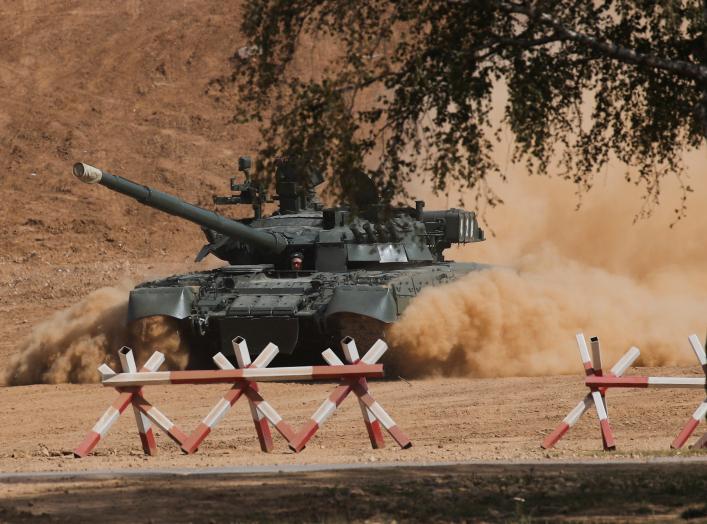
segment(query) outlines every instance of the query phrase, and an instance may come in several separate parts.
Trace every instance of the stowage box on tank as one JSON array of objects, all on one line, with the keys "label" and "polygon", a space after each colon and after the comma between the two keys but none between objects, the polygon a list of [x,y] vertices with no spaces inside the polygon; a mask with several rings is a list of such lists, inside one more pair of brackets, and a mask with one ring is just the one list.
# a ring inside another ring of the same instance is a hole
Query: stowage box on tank
[{"label": "stowage box on tank", "polygon": [[[362,189],[355,205],[324,208],[315,194],[315,187],[322,182],[322,176],[297,174],[290,163],[281,162],[276,173],[276,196],[268,198],[262,186],[249,177],[250,159],[240,158],[239,167],[245,174],[244,184],[231,179],[232,196],[214,197],[215,205],[245,204],[253,206],[254,218],[236,220],[182,201],[175,197],[79,162],[73,166],[74,175],[85,183],[96,183],[136,199],[141,203],[200,225],[208,241],[197,255],[197,262],[211,253],[228,264],[215,270],[179,275],[138,285],[129,295],[128,323],[159,315],[178,318],[191,347],[190,366],[205,366],[216,351],[232,354],[231,339],[243,336],[255,354],[271,341],[279,346],[281,353],[300,363],[317,361],[325,347],[338,347],[336,341],[344,334],[353,336],[362,348],[383,334],[385,326],[396,321],[408,304],[424,287],[444,284],[483,265],[446,262],[442,252],[452,244],[475,242],[485,239],[473,212],[456,209],[425,211],[423,202],[417,201],[414,208],[380,205],[371,182],[362,175],[353,175]],[[270,216],[263,216],[263,204],[277,200],[279,209]]]}]

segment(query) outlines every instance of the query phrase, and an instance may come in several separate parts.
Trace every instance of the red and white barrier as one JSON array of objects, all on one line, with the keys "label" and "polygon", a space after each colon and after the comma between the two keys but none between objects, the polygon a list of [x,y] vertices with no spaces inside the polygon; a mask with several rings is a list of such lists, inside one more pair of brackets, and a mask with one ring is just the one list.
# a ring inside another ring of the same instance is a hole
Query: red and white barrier
[{"label": "red and white barrier", "polygon": [[380,378],[384,377],[382,365],[374,365],[358,364],[348,366],[344,369],[336,370],[329,366],[309,366],[287,367],[266,369],[256,368],[197,371],[182,371],[121,373],[102,381],[103,385],[109,387],[127,387],[157,385],[233,383],[239,381],[243,382],[252,381],[260,382],[269,381],[294,381],[335,380],[343,378],[357,378],[361,377]]},{"label": "red and white barrier", "polygon": [[[707,415],[707,397],[697,408],[688,422],[683,428],[671,445],[672,448],[677,449],[682,447],[690,437],[697,427],[702,419],[703,421]],[[689,340],[690,344],[707,378],[707,356],[704,348],[696,335],[690,335]],[[693,445],[694,448],[699,449],[707,448],[707,432]],[[707,385],[705,388],[707,394]]]},{"label": "red and white barrier", "polygon": [[[258,388],[257,383],[250,381],[236,383],[224,395],[197,427],[181,448],[187,453],[193,453],[218,423],[222,420],[233,405],[250,389],[257,392]],[[273,344],[268,344],[252,364],[246,342],[242,337],[238,337],[232,341],[237,361],[241,368],[266,368],[278,353],[279,349]],[[268,424],[262,411],[258,411],[254,400],[248,399],[251,412],[261,448],[265,452],[270,452],[273,448],[272,438]],[[212,358],[220,369],[231,370],[236,369],[221,352]]]},{"label": "red and white barrier", "polygon": [[[586,376],[585,383],[591,392],[568,414],[562,422],[540,445],[545,449],[552,448],[558,442],[592,405],[595,406],[600,424],[604,450],[615,450],[613,432],[609,423],[605,400],[606,390],[613,387],[632,388],[707,388],[707,355],[696,334],[689,337],[689,342],[705,373],[705,378],[697,377],[680,377],[622,376],[641,354],[638,348],[633,347],[617,362],[608,375],[603,375],[601,368],[601,354],[598,337],[591,338],[593,362],[590,358],[583,334],[579,332],[576,337]],[[707,412],[707,398],[697,409],[690,420],[670,446],[679,449],[685,444]],[[698,448],[707,445],[707,433],[693,446]]]},{"label": "red and white barrier", "polygon": [[[593,397],[591,391],[575,407],[565,418],[559,426],[546,438],[542,444],[543,449],[552,448],[569,430],[573,426],[577,423],[583,414],[593,406]],[[633,347],[610,369],[609,376],[621,376],[635,361],[640,355],[639,348]],[[605,388],[599,390],[603,395],[605,392]]]},{"label": "red and white barrier", "polygon": [[[411,447],[411,441],[379,404],[369,395],[367,384],[364,377],[353,380],[342,377],[342,382],[329,396],[314,413],[291,445],[293,450],[300,451],[352,391],[357,396],[362,407],[362,412],[372,446],[377,448],[382,446],[382,435],[379,428],[375,422],[379,421],[401,448],[405,449]],[[370,366],[378,361],[387,349],[387,345],[379,339],[359,361]],[[347,359],[352,362],[358,362],[358,352],[352,338],[346,337],[342,342],[342,347]],[[346,365],[329,349],[321,354],[330,366],[340,369]],[[358,364],[349,364],[355,366]]]},{"label": "red and white barrier", "polygon": [[[74,451],[75,457],[83,457],[89,455],[128,406],[132,404],[143,450],[147,455],[154,455],[156,451],[156,445],[153,432],[150,424],[150,419],[174,440],[179,443],[186,439],[186,435],[178,428],[162,413],[147,402],[142,393],[142,388],[117,388],[119,396],[100,418],[85,438]],[[136,368],[131,348],[124,347],[119,350],[119,356],[123,369],[133,374]],[[163,353],[155,352],[141,369],[143,373],[154,372],[161,366],[165,359]],[[107,380],[118,375],[107,364],[103,364],[98,368],[103,380]]]},{"label": "red and white barrier", "polygon": [[[358,402],[372,447],[375,449],[383,448],[385,445],[380,423],[364,403],[362,399],[358,397]],[[341,345],[346,361],[350,364],[357,364],[360,360],[358,350],[354,339],[350,337],[346,337],[341,341]],[[363,386],[367,388],[367,384],[366,379],[360,379]],[[333,361],[326,361],[331,365],[341,365]]]},{"label": "red and white barrier", "polygon": [[[383,377],[383,366],[377,362],[388,347],[380,340],[360,359],[355,343],[349,336],[341,343],[348,364],[344,364],[330,349],[322,353],[329,366],[310,366],[266,368],[279,351],[275,345],[269,344],[251,364],[246,340],[239,337],[233,340],[234,352],[240,369],[236,369],[221,352],[212,358],[220,370],[164,372],[156,371],[165,359],[157,351],[141,370],[137,372],[131,349],[123,348],[120,353],[123,373],[116,373],[105,364],[99,368],[104,386],[114,387],[120,394],[118,398],[99,420],[83,442],[75,449],[75,455],[80,458],[89,454],[129,404],[133,405],[136,421],[145,453],[154,455],[156,446],[151,426],[156,425],[175,441],[186,454],[194,453],[205,439],[239,399],[246,396],[262,451],[269,452],[274,448],[268,423],[274,427],[294,451],[301,451],[318,429],[352,391],[357,397],[372,446],[378,448],[383,446],[382,426],[402,448],[411,447],[411,441],[381,406],[370,394],[366,378]],[[186,435],[161,412],[144,398],[142,388],[149,385],[182,384],[207,384],[226,383],[232,385],[190,435]],[[257,381],[290,381],[338,380],[340,384],[299,432],[295,431],[262,396]]]}]

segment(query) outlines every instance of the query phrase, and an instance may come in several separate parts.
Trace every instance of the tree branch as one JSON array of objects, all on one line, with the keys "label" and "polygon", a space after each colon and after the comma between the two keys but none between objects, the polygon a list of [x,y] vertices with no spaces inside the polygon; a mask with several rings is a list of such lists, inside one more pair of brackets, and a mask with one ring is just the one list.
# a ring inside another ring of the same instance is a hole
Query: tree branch
[{"label": "tree branch", "polygon": [[500,9],[509,13],[520,14],[553,28],[555,32],[569,40],[580,43],[605,55],[616,60],[626,63],[664,70],[674,74],[700,82],[707,81],[707,66],[681,60],[671,60],[637,52],[626,47],[607,41],[603,41],[599,39],[571,29],[549,15],[538,10],[534,7],[508,2],[501,2],[497,4]]}]

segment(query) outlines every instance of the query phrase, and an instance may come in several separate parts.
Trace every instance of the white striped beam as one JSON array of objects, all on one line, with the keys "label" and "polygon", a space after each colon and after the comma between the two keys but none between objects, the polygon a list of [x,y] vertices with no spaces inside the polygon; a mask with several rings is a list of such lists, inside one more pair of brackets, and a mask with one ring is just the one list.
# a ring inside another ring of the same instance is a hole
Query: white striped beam
[{"label": "white striped beam", "polygon": [[678,388],[695,389],[704,388],[706,383],[706,379],[699,377],[657,377],[647,376],[613,377],[605,376],[601,377],[591,376],[585,378],[585,384],[591,388],[610,388],[614,387],[627,388]]},{"label": "white striped beam", "polygon": [[[370,442],[373,449],[379,449],[385,446],[380,423],[373,414],[366,406],[359,397],[358,402]],[[352,337],[345,337],[341,342],[342,350],[346,359],[349,364],[355,364],[359,363],[360,359],[357,347],[355,341]],[[344,365],[334,353],[335,361],[329,361],[325,355],[325,359],[329,365]],[[361,384],[367,388],[367,383],[366,379],[361,379]]]},{"label": "white striped beam", "polygon": [[686,442],[698,426],[700,422],[707,414],[707,400],[704,400],[693,414],[690,420],[683,428],[671,445],[671,448],[678,449],[682,447]]},{"label": "white striped beam", "polygon": [[370,349],[366,353],[360,361],[364,364],[371,365],[376,364],[385,353],[388,348],[387,344],[382,340],[378,339]]},{"label": "white striped beam", "polygon": [[[608,419],[608,409],[605,397],[605,390],[600,389],[592,393],[593,402],[595,395],[598,395],[601,402],[601,409],[603,409],[605,418],[602,420],[600,413],[599,405],[595,403],[600,422],[603,445],[604,450],[615,450],[615,444],[613,434]],[[594,375],[602,377],[603,373],[600,345],[598,337],[591,337],[590,341],[592,353],[592,364]]]},{"label": "white striped beam", "polygon": [[339,369],[329,366],[304,366],[263,369],[249,368],[245,369],[225,370],[155,372],[121,373],[102,381],[103,385],[107,387],[119,387],[177,384],[231,383],[239,381],[254,381],[258,382],[279,381],[337,380],[362,377],[379,378],[384,376],[383,366],[379,364],[363,364],[349,365]]},{"label": "white striped beam", "polygon": [[[191,434],[188,441],[182,448],[187,453],[194,453],[211,431],[223,418],[248,388],[258,391],[258,385],[254,382],[237,382],[229,390]],[[246,368],[266,368],[277,355],[280,349],[274,344],[268,344],[251,364],[247,342],[241,337],[236,337],[233,341],[233,349],[239,366]],[[263,412],[257,409],[257,403],[246,395],[260,445],[260,449],[266,452],[272,451],[273,447],[272,436],[267,424],[268,420]],[[260,402],[265,404],[263,408],[271,414],[275,413],[273,425],[286,438],[291,437],[294,433],[271,406],[260,397]],[[213,358],[215,364],[222,370],[235,370],[235,368],[222,353],[217,353]]]},{"label": "white striped beam", "polygon": [[[246,340],[241,337],[236,337],[232,342],[234,351],[239,367],[244,368],[252,367],[259,368],[266,368],[269,364],[279,352],[277,346],[271,343],[267,345],[252,364]],[[260,446],[262,451],[269,452],[274,448],[273,444],[271,432],[264,414],[257,409],[255,402],[248,397],[249,407],[252,419],[254,423]],[[220,369],[235,369],[227,360],[217,364]],[[258,391],[258,384],[250,381],[249,385],[254,391]]]},{"label": "white striped beam", "polygon": [[[241,368],[253,367],[256,368],[266,368],[279,352],[279,348],[275,344],[269,343],[261,352],[253,363],[251,364],[250,356],[246,341],[241,337],[237,337],[233,342],[234,351],[238,363]],[[255,427],[259,442],[262,451],[269,452],[274,448],[273,444],[272,437],[266,416],[258,409],[255,401],[248,397],[249,408]],[[222,362],[223,366],[219,365],[220,369],[234,369],[230,362]],[[257,383],[253,382],[248,384],[255,393],[259,391]],[[286,432],[289,428],[286,424],[283,430],[281,417],[277,416],[280,420],[276,421],[280,424],[280,429]]]},{"label": "white striped beam", "polygon": [[576,335],[576,339],[580,354],[581,359],[585,370],[585,375],[594,375],[594,371],[591,360],[588,348],[583,333],[579,332]]},{"label": "white striped beam", "polygon": [[105,380],[113,377],[118,374],[110,367],[106,363],[102,364],[98,367],[98,371],[101,376],[101,380]]},{"label": "white striped beam", "polygon": [[[309,440],[316,434],[319,429],[334,412],[343,401],[354,389],[355,382],[347,377],[341,376],[342,380],[346,382],[339,385],[319,407],[311,417],[309,421],[298,434],[295,441],[290,447],[297,452],[301,451]],[[380,359],[387,349],[387,345],[382,340],[378,340],[360,361],[368,365],[374,365]],[[351,365],[345,366],[330,348],[322,353],[325,360],[330,364],[332,369],[341,369],[345,367],[354,367],[357,365]],[[373,416],[378,417],[375,412],[367,407]],[[354,356],[353,352],[349,347],[350,356]]]},{"label": "white striped beam", "polygon": [[135,395],[132,402],[135,407],[161,429],[176,443],[181,446],[187,441],[188,436],[157,408],[150,403],[141,395]]},{"label": "white striped beam", "polygon": [[398,444],[401,448],[406,449],[411,447],[412,443],[406,434],[397,425],[378,402],[376,401],[360,383],[355,383],[353,386],[354,393],[359,397],[387,431],[390,435]]},{"label": "white striped beam", "polygon": [[611,450],[615,449],[615,444],[613,432],[609,423],[608,416],[604,402],[600,392],[597,390],[591,391],[592,399],[598,416],[603,442],[604,450]]},{"label": "white striped beam", "polygon": [[[257,390],[257,384],[250,382],[238,382],[231,387],[196,428],[182,447],[183,451],[188,454],[194,453],[216,425],[224,418],[226,414],[245,392],[246,388],[251,387]],[[236,337],[232,342],[237,361],[242,368],[264,368],[272,361],[279,351],[275,344],[268,344],[255,361],[251,363],[246,341],[241,337]],[[273,449],[272,437],[264,415],[255,408],[255,403],[249,399],[249,403],[262,451],[268,452]],[[212,357],[216,365],[222,370],[236,370],[230,362],[221,352]]]},{"label": "white striped beam", "polygon": [[251,387],[245,389],[245,393],[251,403],[252,402],[258,412],[262,414],[275,428],[291,447],[296,438],[296,433],[292,428],[267,401],[265,401],[258,391]]},{"label": "white striped beam", "polygon": [[602,362],[600,346],[598,337],[591,337],[590,342],[592,353],[592,366],[594,370],[594,374],[600,376],[603,374],[602,367]]},{"label": "white striped beam", "polygon": [[[707,414],[707,398],[698,407],[686,425],[682,429],[671,445],[671,448],[678,449],[684,446],[684,445]],[[690,345],[707,377],[707,356],[704,348],[697,335],[693,334],[688,337]],[[700,449],[705,445],[704,441],[707,440],[707,433],[703,437],[698,440],[694,447]]]},{"label": "white striped beam", "polygon": [[[140,411],[133,402],[133,410],[136,423],[139,433],[141,443],[144,453],[152,456],[157,454],[157,448],[154,433],[151,428],[150,422],[146,415]],[[123,373],[137,373],[137,369],[132,350],[124,345],[118,352]]]},{"label": "white striped beam", "polygon": [[[707,378],[697,377],[670,377],[648,376],[637,376],[633,377],[586,377],[585,384],[590,387],[600,387],[607,388],[612,387],[635,388],[704,388],[707,384]],[[707,357],[701,343],[696,335],[691,335],[688,339],[693,350],[701,366],[707,367]]]},{"label": "white striped beam", "polygon": [[[74,451],[74,455],[78,458],[86,457],[98,444],[101,439],[106,435],[110,428],[131,402],[134,394],[138,389],[131,391],[121,391],[118,397],[108,409],[104,413],[84,439]],[[160,367],[164,361],[164,355],[159,352],[154,352],[150,358],[141,369],[141,372],[149,372],[154,371]],[[114,376],[119,375],[104,363],[99,368],[99,372],[103,376],[109,375]]]},{"label": "white striped beam", "polygon": [[340,385],[335,388],[326,400],[322,403],[302,429],[293,439],[290,446],[295,452],[301,451],[309,440],[315,435],[318,430],[335,411],[352,390],[352,385]]},{"label": "white striped beam", "polygon": [[80,444],[74,450],[74,456],[78,458],[82,458],[88,455],[97,445],[102,438],[104,438],[111,427],[131,402],[133,392],[123,392],[102,415]]},{"label": "white striped beam", "polygon": [[[592,389],[591,394],[592,398],[597,414],[599,420],[603,443],[605,449],[613,449],[615,448],[612,430],[608,421],[608,417],[602,395],[597,389]],[[596,376],[596,371],[592,363],[584,335],[581,332],[576,334],[576,339],[581,358],[587,378],[592,378]],[[599,363],[601,359],[599,354],[596,355]],[[597,346],[597,352],[598,354],[598,344]]]},{"label": "white striped beam", "polygon": [[689,342],[701,366],[707,366],[707,355],[704,348],[701,343],[697,335],[694,334],[688,337]]},{"label": "white striped beam", "polygon": [[[593,404],[592,395],[588,393],[570,412],[550,435],[549,434],[540,446],[544,449],[549,449],[555,446],[558,441],[576,424],[584,413],[591,408]],[[608,375],[611,376],[622,376],[625,372],[636,360],[640,355],[640,350],[636,347],[631,347],[612,368]],[[604,392],[606,388],[600,389],[600,392]]]}]

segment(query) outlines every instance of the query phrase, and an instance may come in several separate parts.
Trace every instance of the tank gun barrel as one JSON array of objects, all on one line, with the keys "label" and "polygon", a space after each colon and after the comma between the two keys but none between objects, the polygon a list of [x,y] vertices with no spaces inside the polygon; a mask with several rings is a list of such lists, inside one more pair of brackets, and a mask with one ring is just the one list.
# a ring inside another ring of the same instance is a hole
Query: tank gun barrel
[{"label": "tank gun barrel", "polygon": [[73,174],[82,182],[92,184],[98,183],[114,191],[127,195],[148,206],[185,219],[224,235],[275,253],[283,252],[287,245],[287,240],[281,235],[256,229],[203,208],[187,203],[172,195],[138,184],[126,179],[106,172],[84,163],[76,163],[73,167]]}]

